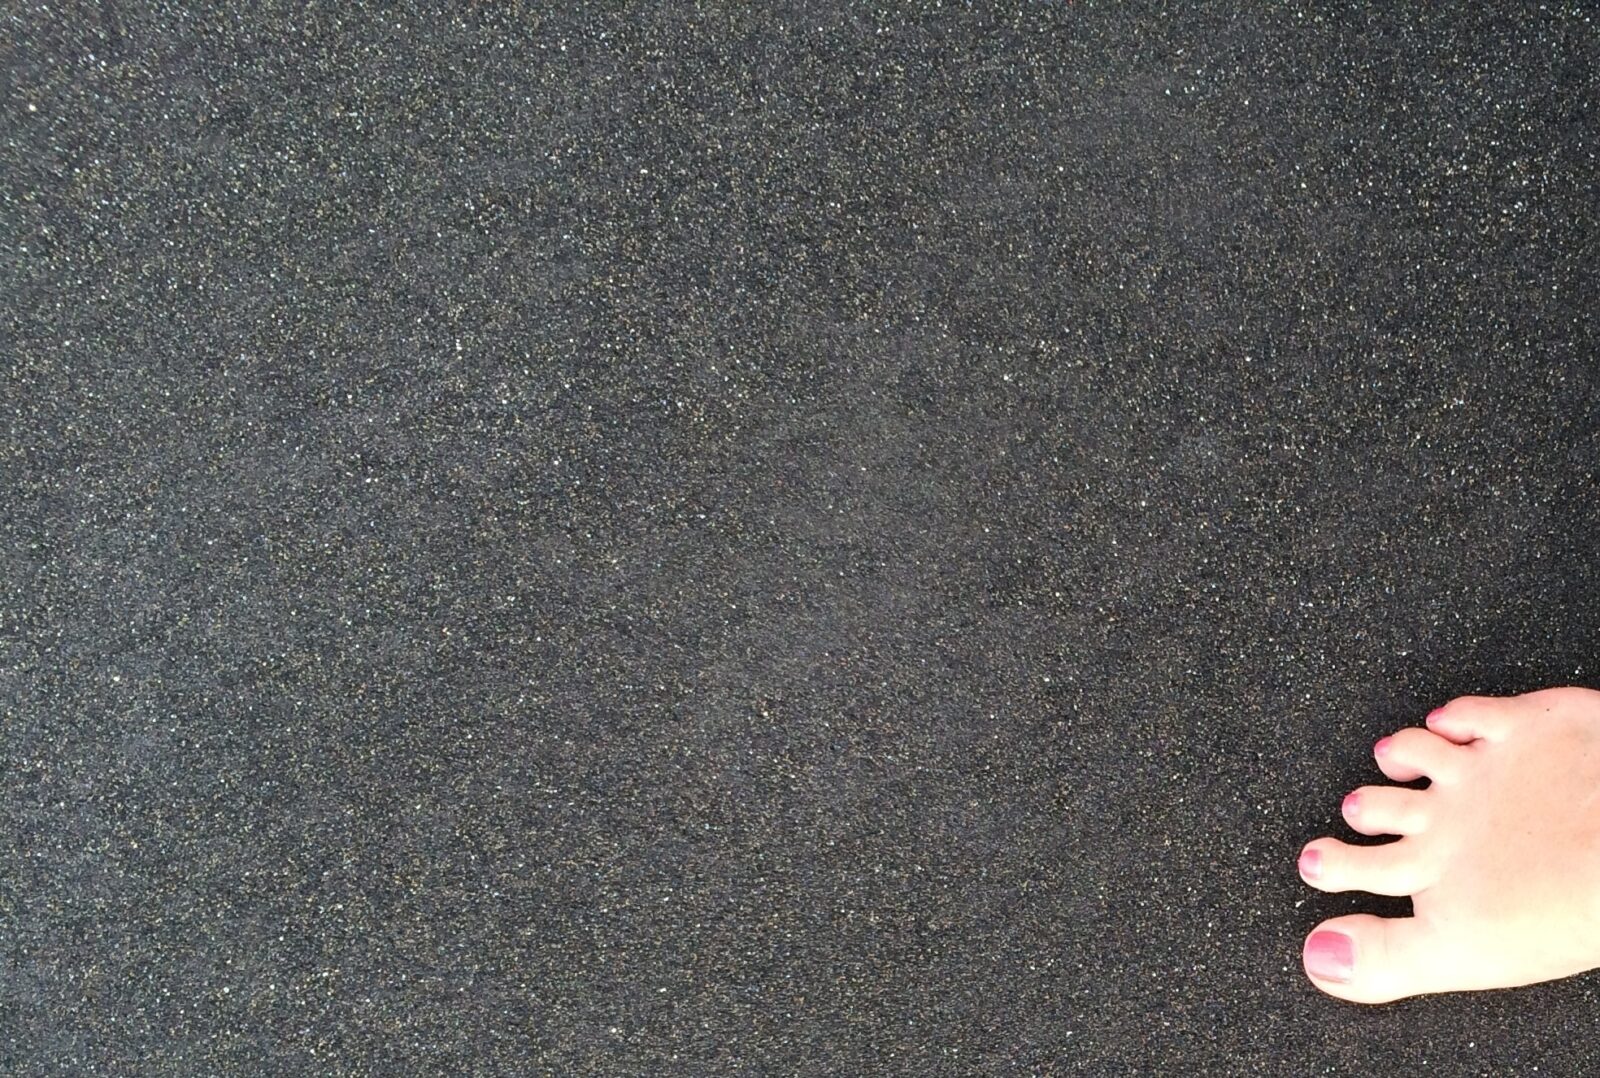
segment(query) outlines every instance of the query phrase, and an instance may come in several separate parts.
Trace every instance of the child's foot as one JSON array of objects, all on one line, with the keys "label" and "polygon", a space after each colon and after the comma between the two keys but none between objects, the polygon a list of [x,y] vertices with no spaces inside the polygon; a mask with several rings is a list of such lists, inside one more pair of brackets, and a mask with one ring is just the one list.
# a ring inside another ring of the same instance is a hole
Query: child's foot
[{"label": "child's foot", "polygon": [[1408,728],[1378,742],[1374,750],[1379,768],[1393,781],[1431,780],[1423,791],[1394,786],[1364,786],[1345,798],[1342,814],[1352,828],[1366,835],[1403,835],[1396,843],[1359,847],[1326,836],[1308,844],[1298,862],[1303,879],[1324,891],[1358,890],[1413,899],[1412,918],[1387,919],[1361,914],[1333,918],[1319,925],[1306,940],[1303,963],[1314,984],[1334,997],[1374,1004],[1418,994],[1517,986],[1569,976],[1600,966],[1600,692],[1578,688],[1555,688],[1511,698],[1461,697],[1427,716],[1428,729]]}]

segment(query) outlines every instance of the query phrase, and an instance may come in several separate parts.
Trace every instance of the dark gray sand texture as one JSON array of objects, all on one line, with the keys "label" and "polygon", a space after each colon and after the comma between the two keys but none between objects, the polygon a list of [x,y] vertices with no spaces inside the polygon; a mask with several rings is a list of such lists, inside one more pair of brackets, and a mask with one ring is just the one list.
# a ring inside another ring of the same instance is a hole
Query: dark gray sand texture
[{"label": "dark gray sand texture", "polygon": [[1027,4],[998,13],[989,5],[476,5],[461,16],[371,5],[50,4],[0,4],[6,86],[0,132],[0,1073],[22,1075],[553,1075],[1580,1074],[1593,1070],[1600,979],[1363,1010],[1316,993],[1298,969],[1301,938],[1323,916],[1404,904],[1310,892],[1293,867],[1302,842],[1334,831],[1341,795],[1375,776],[1370,744],[1453,695],[1600,682],[1596,187],[1600,26],[1590,5]]}]

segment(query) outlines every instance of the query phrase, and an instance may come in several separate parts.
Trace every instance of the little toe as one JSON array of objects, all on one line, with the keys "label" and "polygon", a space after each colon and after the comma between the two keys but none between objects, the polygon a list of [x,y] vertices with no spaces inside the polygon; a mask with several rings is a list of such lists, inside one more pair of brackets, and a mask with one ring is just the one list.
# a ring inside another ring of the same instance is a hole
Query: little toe
[{"label": "little toe", "polygon": [[1457,744],[1465,744],[1478,739],[1493,741],[1502,740],[1510,730],[1518,706],[1513,699],[1479,696],[1463,696],[1454,699],[1429,713],[1424,720],[1428,729]]},{"label": "little toe", "polygon": [[1323,921],[1307,938],[1303,952],[1304,967],[1313,984],[1326,993],[1351,1002],[1375,1004],[1427,993],[1452,990],[1451,979],[1456,963],[1428,924],[1415,918],[1381,918],[1366,914],[1354,914]]},{"label": "little toe", "polygon": [[1393,897],[1412,896],[1432,885],[1437,874],[1430,862],[1421,857],[1415,844],[1404,838],[1392,843],[1359,847],[1333,838],[1318,838],[1303,849],[1298,862],[1299,873],[1307,883],[1325,892],[1361,891]]},{"label": "little toe", "polygon": [[1374,756],[1381,771],[1394,782],[1408,782],[1424,777],[1436,782],[1454,782],[1466,772],[1465,747],[1426,729],[1410,727],[1381,740],[1374,748]]},{"label": "little toe", "polygon": [[1429,822],[1428,808],[1429,802],[1425,792],[1392,786],[1365,786],[1347,795],[1342,805],[1342,815],[1352,829],[1366,835],[1416,835],[1426,830]]}]

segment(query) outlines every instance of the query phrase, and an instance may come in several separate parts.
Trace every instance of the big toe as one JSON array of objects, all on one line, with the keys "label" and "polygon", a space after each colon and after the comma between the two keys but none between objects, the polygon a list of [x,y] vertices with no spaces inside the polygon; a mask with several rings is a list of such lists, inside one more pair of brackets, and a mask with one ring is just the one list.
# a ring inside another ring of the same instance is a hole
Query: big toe
[{"label": "big toe", "polygon": [[1375,1004],[1432,992],[1449,991],[1453,961],[1429,927],[1415,918],[1382,918],[1366,914],[1356,914],[1325,920],[1306,939],[1303,954],[1305,970],[1312,982],[1325,993],[1353,1002]]}]

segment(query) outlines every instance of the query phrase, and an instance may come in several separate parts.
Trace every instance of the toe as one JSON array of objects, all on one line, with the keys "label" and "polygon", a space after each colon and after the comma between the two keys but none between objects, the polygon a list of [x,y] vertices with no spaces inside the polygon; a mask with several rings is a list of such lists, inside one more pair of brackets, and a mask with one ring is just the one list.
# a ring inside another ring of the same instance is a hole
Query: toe
[{"label": "toe", "polygon": [[1333,918],[1317,926],[1304,943],[1303,960],[1307,975],[1318,988],[1341,999],[1361,1003],[1382,1003],[1415,995],[1448,990],[1453,964],[1447,950],[1427,923],[1414,918],[1381,918],[1364,913]]},{"label": "toe", "polygon": [[1436,874],[1430,863],[1420,855],[1415,843],[1403,838],[1395,842],[1380,845],[1356,846],[1331,838],[1318,838],[1303,848],[1298,864],[1300,874],[1306,882],[1323,891],[1336,892],[1356,890],[1393,897],[1413,895],[1434,883]]},{"label": "toe", "polygon": [[1454,699],[1429,713],[1425,720],[1428,729],[1458,745],[1480,739],[1492,741],[1502,740],[1510,730],[1517,706],[1513,699],[1477,696],[1463,696]]},{"label": "toe", "polygon": [[1380,769],[1390,780],[1406,782],[1425,777],[1436,782],[1453,783],[1465,773],[1466,765],[1463,747],[1440,735],[1424,729],[1412,726],[1380,741],[1374,748],[1374,755]]},{"label": "toe", "polygon": [[1368,835],[1414,835],[1426,830],[1429,821],[1428,812],[1429,800],[1424,792],[1394,786],[1365,786],[1347,795],[1342,806],[1343,819],[1357,832]]}]

